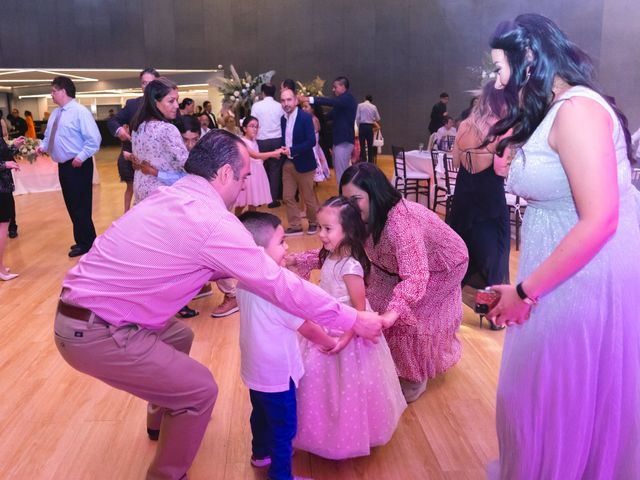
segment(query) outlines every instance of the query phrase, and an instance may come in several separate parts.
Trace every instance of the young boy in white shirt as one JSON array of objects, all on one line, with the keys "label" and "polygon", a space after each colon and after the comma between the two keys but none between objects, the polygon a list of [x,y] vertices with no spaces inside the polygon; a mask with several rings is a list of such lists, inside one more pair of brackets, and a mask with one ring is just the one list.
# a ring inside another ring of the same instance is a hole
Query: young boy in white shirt
[{"label": "young boy in white shirt", "polygon": [[[314,323],[295,317],[238,285],[237,298],[240,308],[240,329],[241,375],[243,381],[250,390],[250,397],[253,408],[250,419],[253,440],[251,463],[257,467],[269,466],[268,478],[272,480],[289,480],[294,478],[291,471],[292,441],[296,434],[297,422],[295,389],[304,373],[304,369],[299,348],[297,332],[328,351],[335,347],[337,339],[327,335],[323,329]],[[288,247],[285,241],[284,230],[278,217],[265,212],[246,212],[239,218],[255,240],[276,263],[283,266]]]}]

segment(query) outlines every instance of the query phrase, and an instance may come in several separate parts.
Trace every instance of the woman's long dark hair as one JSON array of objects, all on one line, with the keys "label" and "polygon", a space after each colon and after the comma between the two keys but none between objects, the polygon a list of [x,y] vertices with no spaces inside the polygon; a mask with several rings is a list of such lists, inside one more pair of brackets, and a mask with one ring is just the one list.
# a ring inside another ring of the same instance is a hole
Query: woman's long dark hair
[{"label": "woman's long dark hair", "polygon": [[148,83],[144,90],[143,102],[133,118],[130,126],[132,131],[136,131],[143,122],[153,119],[163,121],[169,121],[160,111],[155,103],[160,101],[172,91],[177,89],[177,85],[170,80],[164,77],[160,77]]},{"label": "woman's long dark hair", "polygon": [[348,168],[343,174],[340,181],[339,193],[342,195],[342,190],[345,185],[352,184],[369,195],[369,212],[367,225],[368,231],[373,237],[374,244],[378,243],[387,221],[389,211],[402,199],[401,194],[394,188],[381,170],[376,166],[370,163],[358,163]]},{"label": "woman's long dark hair", "polygon": [[632,162],[628,124],[626,117],[616,105],[613,98],[602,93],[594,78],[594,67],[589,55],[569,40],[556,24],[546,17],[536,14],[522,14],[513,21],[499,23],[490,43],[491,49],[500,49],[505,52],[511,71],[511,75],[504,91],[507,108],[506,115],[491,128],[486,140],[491,141],[513,129],[511,134],[500,141],[497,146],[497,154],[502,156],[506,147],[510,145],[521,146],[527,141],[544,118],[554,101],[553,86],[554,79],[557,75],[571,86],[584,86],[600,94],[609,104],[618,117],[626,139],[628,158]]},{"label": "woman's long dark hair", "polygon": [[[470,120],[478,130],[482,136],[486,136],[497,119],[503,118],[506,113],[507,106],[505,102],[504,90],[495,88],[494,82],[488,82],[482,89],[480,96],[478,97],[478,102],[469,115]],[[482,144],[478,148],[485,148],[490,142],[485,138]]]},{"label": "woman's long dark hair", "polygon": [[[360,263],[363,269],[365,283],[370,272],[371,264],[365,250],[364,246],[367,236],[366,226],[361,217],[361,212],[355,200],[352,200],[342,196],[335,196],[328,199],[320,208],[318,213],[326,208],[334,208],[339,210],[339,221],[344,233],[344,238],[338,247],[338,254],[353,256]],[[323,265],[326,259],[331,253],[331,252],[322,247],[319,254],[320,265]]]}]

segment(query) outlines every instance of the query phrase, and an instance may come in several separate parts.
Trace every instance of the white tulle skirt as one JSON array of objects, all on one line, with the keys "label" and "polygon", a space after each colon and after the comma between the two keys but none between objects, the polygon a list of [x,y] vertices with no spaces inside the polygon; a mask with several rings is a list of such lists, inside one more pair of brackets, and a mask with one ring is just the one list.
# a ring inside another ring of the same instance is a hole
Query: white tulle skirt
[{"label": "white tulle skirt", "polygon": [[298,431],[293,443],[294,447],[330,459],[336,460],[369,455],[372,447],[384,445],[390,440],[407,405],[403,396],[391,354],[383,337],[376,345],[357,336],[338,355],[327,355],[319,351],[312,343],[304,338],[301,343],[301,352],[305,368],[305,374],[300,381],[296,393],[297,399]]},{"label": "white tulle skirt", "polygon": [[238,197],[236,203],[236,207],[251,206],[259,206],[273,202],[272,201],[269,184],[265,169],[262,161],[252,158],[250,167],[251,171],[251,175],[247,179],[245,183],[245,188]]}]

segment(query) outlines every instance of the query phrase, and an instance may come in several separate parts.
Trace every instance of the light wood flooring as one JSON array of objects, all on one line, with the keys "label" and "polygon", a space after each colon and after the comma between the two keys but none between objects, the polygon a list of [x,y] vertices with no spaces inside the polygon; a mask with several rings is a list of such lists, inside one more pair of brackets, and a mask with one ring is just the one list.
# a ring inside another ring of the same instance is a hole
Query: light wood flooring
[{"label": "light wood flooring", "polygon": [[[0,386],[0,479],[142,479],[154,453],[155,443],[148,440],[145,429],[145,402],[71,369],[58,354],[53,341],[53,316],[63,275],[77,260],[66,257],[72,241],[71,225],[60,192],[16,196],[20,237],[9,241],[5,256],[6,264],[21,275],[11,282],[0,282]],[[339,462],[326,460],[298,451],[293,460],[295,474],[319,479],[373,479],[377,480],[414,479],[483,479],[485,465],[498,454],[494,422],[496,388],[504,333],[479,328],[478,317],[465,307],[463,324],[459,333],[464,349],[462,359],[454,368],[430,382],[426,393],[407,409],[394,436],[388,445],[374,449],[369,457]],[[213,296],[190,303],[202,313],[188,322],[196,333],[191,356],[210,368],[219,385],[220,394],[201,448],[190,472],[190,479],[265,479],[265,472],[250,467],[249,394],[239,378],[238,314],[220,320],[207,315],[222,298],[217,290]],[[106,148],[98,156],[101,185],[94,187],[94,221],[99,234],[122,213],[123,185],[117,179],[116,148]],[[320,245],[317,238],[305,236],[289,239],[292,252]],[[318,188],[321,201],[336,193],[333,178]],[[379,162],[390,175],[391,158],[382,156]],[[515,272],[518,254],[512,250],[511,269]],[[275,212],[284,217],[282,206]]]}]

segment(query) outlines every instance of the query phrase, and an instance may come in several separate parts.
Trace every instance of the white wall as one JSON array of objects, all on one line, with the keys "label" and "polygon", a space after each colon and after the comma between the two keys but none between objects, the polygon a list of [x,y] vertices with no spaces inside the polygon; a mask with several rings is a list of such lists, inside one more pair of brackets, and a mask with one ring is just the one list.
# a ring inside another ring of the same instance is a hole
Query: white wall
[{"label": "white wall", "polygon": [[24,117],[24,111],[28,109],[32,113],[34,120],[42,120],[44,113],[48,107],[46,98],[38,98],[18,99],[17,97],[13,97],[12,102],[12,107],[17,108],[20,112],[20,116]]}]

